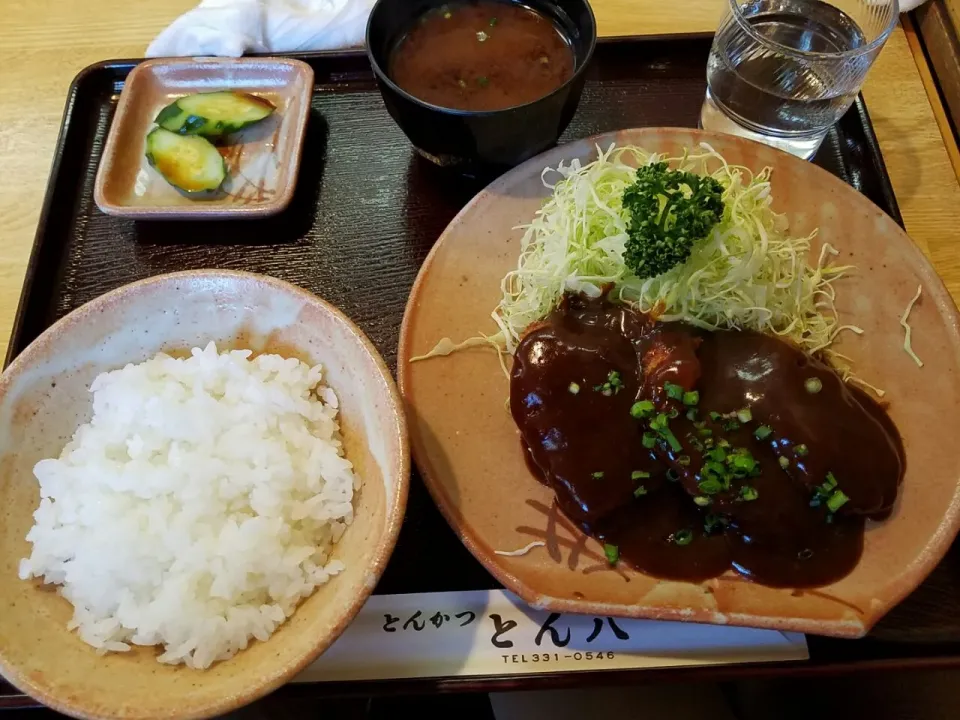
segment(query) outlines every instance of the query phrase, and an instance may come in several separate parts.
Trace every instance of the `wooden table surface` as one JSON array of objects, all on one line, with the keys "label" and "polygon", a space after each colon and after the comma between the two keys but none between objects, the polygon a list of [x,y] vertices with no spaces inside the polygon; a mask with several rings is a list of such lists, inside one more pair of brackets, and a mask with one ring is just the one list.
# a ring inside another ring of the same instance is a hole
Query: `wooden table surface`
[{"label": "wooden table surface", "polygon": [[[16,308],[43,198],[67,89],[73,77],[86,65],[109,58],[141,57],[150,39],[181,12],[195,4],[195,0],[87,0],[83,3],[58,0],[4,0],[0,21],[0,219],[0,350],[5,350]],[[960,154],[950,132],[925,60],[908,21],[890,39],[869,76],[864,94],[908,232],[934,263],[955,298],[960,300],[960,203]],[[719,19],[724,0],[592,0],[602,35],[613,36],[713,31]]]}]

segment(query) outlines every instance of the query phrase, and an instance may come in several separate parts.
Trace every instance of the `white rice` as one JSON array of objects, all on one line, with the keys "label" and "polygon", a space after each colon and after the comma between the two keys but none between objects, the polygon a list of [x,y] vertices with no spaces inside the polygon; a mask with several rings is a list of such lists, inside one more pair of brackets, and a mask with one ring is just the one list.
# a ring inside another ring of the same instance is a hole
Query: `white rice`
[{"label": "white rice", "polygon": [[20,561],[20,578],[42,577],[45,583],[56,583],[76,611],[68,626],[101,652],[129,650],[131,645],[165,645],[159,661],[203,669],[244,649],[252,638],[264,641],[314,589],[344,568],[328,555],[353,518],[352,497],[359,483],[343,453],[336,419],[338,400],[333,391],[321,383],[322,369],[275,355],[261,355],[250,361],[250,350],[219,353],[212,343],[183,360],[160,354],[151,360],[97,376],[92,385],[93,419],[79,428],[58,459],[43,459],[34,467],[42,498],[26,540],[34,544],[30,558]]}]

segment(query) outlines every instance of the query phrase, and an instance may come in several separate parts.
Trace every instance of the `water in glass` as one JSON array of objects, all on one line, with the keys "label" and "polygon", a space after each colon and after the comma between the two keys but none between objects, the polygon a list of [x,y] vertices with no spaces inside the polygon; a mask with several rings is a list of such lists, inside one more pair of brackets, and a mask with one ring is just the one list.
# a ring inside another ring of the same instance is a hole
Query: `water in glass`
[{"label": "water in glass", "polygon": [[708,88],[701,114],[702,128],[745,136],[809,159],[816,151],[827,131],[850,107],[882,43],[873,41],[890,23],[888,3],[875,2],[868,5],[864,0],[849,1],[847,10],[822,0],[762,0],[751,2],[730,1],[731,6],[717,32],[708,62],[707,75]]}]

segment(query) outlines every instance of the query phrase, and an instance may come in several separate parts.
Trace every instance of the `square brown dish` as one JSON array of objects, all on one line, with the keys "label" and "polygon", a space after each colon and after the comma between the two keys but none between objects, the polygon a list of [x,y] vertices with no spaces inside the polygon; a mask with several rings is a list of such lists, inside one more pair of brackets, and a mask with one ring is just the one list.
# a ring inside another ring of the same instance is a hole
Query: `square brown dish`
[{"label": "square brown dish", "polygon": [[[97,206],[106,214],[139,219],[221,219],[233,217],[261,217],[276,214],[289,205],[296,184],[313,83],[313,69],[299,60],[276,58],[185,58],[149,60],[140,64],[130,73],[121,95],[97,174],[94,195]],[[201,200],[186,196],[166,181],[145,159],[145,142],[159,111],[179,98],[189,94],[222,90],[248,92],[271,102],[277,108],[271,117],[228,136],[218,147],[226,165],[227,174],[219,193]]]}]

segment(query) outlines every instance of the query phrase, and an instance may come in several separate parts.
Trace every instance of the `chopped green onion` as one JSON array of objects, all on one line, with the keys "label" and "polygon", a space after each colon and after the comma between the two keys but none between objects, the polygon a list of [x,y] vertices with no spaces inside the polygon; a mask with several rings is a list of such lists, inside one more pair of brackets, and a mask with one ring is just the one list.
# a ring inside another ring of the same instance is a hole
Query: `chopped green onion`
[{"label": "chopped green onion", "polygon": [[679,480],[679,474],[672,467],[666,471],[665,476],[668,481],[675,482]]},{"label": "chopped green onion", "polygon": [[652,402],[648,400],[642,400],[634,403],[631,407],[630,413],[633,418],[640,419],[648,417],[654,410],[654,406]]},{"label": "chopped green onion", "polygon": [[757,499],[759,495],[758,491],[751,486],[742,486],[740,492],[740,498],[745,501],[752,501]]},{"label": "chopped green onion", "polygon": [[713,411],[709,413],[709,415],[710,419],[715,422],[719,421],[722,417],[720,413]]},{"label": "chopped green onion", "polygon": [[722,429],[729,432],[738,430],[740,427],[740,423],[736,420],[730,419],[722,423]]},{"label": "chopped green onion", "polygon": [[807,392],[811,394],[815,394],[820,392],[822,388],[822,382],[819,378],[815,377],[811,377],[804,382],[804,386]]},{"label": "chopped green onion", "polygon": [[631,474],[631,479],[634,480],[645,479],[650,478],[650,473],[645,471],[633,471]]},{"label": "chopped green onion", "polygon": [[752,472],[756,468],[757,464],[756,460],[749,454],[738,454],[731,457],[733,467],[738,470],[748,474]]},{"label": "chopped green onion", "polygon": [[449,19],[452,17],[452,13],[451,13],[448,11],[443,14],[444,19]]},{"label": "chopped green onion", "polygon": [[710,428],[700,428],[698,431],[698,435],[702,437],[711,437],[713,433]]},{"label": "chopped green onion", "polygon": [[722,528],[726,526],[727,520],[722,516],[712,513],[708,513],[704,519],[704,531],[709,534],[714,532],[718,527]]},{"label": "chopped green onion", "polygon": [[682,529],[673,534],[673,542],[678,545],[683,546],[690,544],[693,539],[693,533],[688,529]]},{"label": "chopped green onion", "polygon": [[849,501],[849,497],[845,495],[842,490],[836,489],[827,500],[826,504],[830,512],[836,512]]},{"label": "chopped green onion", "polygon": [[684,392],[682,396],[682,403],[687,406],[696,406],[699,401],[699,392],[695,390],[694,391]]},{"label": "chopped green onion", "polygon": [[696,422],[698,416],[698,412],[697,408],[693,407],[687,410],[686,414],[686,418],[692,422]]},{"label": "chopped green onion", "polygon": [[482,76],[477,79],[478,84],[482,87],[487,87],[489,83],[489,79],[485,76]]},{"label": "chopped green onion", "polygon": [[595,479],[601,479],[605,476],[603,471],[596,471],[598,472],[593,472],[591,476]]},{"label": "chopped green onion", "polygon": [[618,562],[619,558],[619,550],[618,546],[610,544],[604,544],[604,552],[607,560],[609,564],[614,565]]},{"label": "chopped green onion", "polygon": [[710,497],[704,496],[693,496],[693,502],[697,505],[701,507],[705,507],[710,505],[712,501]]},{"label": "chopped green onion", "polygon": [[653,449],[656,445],[657,440],[657,436],[652,433],[645,432],[642,437],[642,443],[645,448],[649,449]]},{"label": "chopped green onion", "polygon": [[594,391],[597,391],[608,397],[619,392],[623,385],[619,371],[613,370],[608,373],[606,382],[593,387]]},{"label": "chopped green onion", "polygon": [[571,382],[568,386],[568,390],[570,393],[575,395],[579,393],[580,389],[580,385],[575,382]]},{"label": "chopped green onion", "polygon": [[707,454],[710,459],[720,463],[724,462],[726,460],[727,454],[723,447],[718,447],[713,449]]},{"label": "chopped green onion", "polygon": [[809,450],[806,444],[801,444],[794,446],[794,451],[796,455],[802,457],[808,455]]},{"label": "chopped green onion", "polygon": [[726,440],[724,439],[720,439],[717,443],[719,447],[724,448],[728,448],[730,447],[730,443]]},{"label": "chopped green onion", "polygon": [[497,17],[492,17],[489,21],[489,26],[491,27],[495,27],[498,21]]},{"label": "chopped green onion", "polygon": [[745,407],[737,411],[736,414],[737,419],[742,423],[746,424],[752,420],[752,413],[749,407]]},{"label": "chopped green onion", "polygon": [[779,456],[778,460],[780,467],[785,470],[790,467],[790,460],[785,456]]},{"label": "chopped green onion", "polygon": [[669,445],[674,452],[680,451],[682,446],[669,427],[668,416],[663,413],[658,413],[649,423],[650,428],[662,437]]},{"label": "chopped green onion", "polygon": [[832,472],[828,472],[824,483],[814,489],[814,494],[810,502],[810,507],[818,507],[825,503],[830,507],[831,513],[836,511],[831,506],[831,502],[838,508],[847,502],[848,497],[837,488],[838,483]]},{"label": "chopped green onion", "polygon": [[639,485],[633,492],[634,497],[639,497],[643,496],[647,494],[647,490],[644,485]]},{"label": "chopped green onion", "polygon": [[682,449],[682,445],[673,433],[668,427],[660,431],[660,435],[664,438],[674,452],[678,452]]},{"label": "chopped green onion", "polygon": [[754,435],[757,440],[763,440],[770,436],[773,432],[772,428],[766,425],[764,425],[759,427],[754,431]]},{"label": "chopped green onion", "polygon": [[691,459],[688,455],[681,455],[676,458],[677,463],[682,466],[686,466],[690,465]]},{"label": "chopped green onion", "polygon": [[679,410],[676,408],[671,408],[668,412],[667,414],[670,419],[676,419],[679,415]]},{"label": "chopped green onion", "polygon": [[682,401],[684,396],[684,391],[681,386],[667,381],[664,385],[664,389],[668,397],[672,399]]},{"label": "chopped green onion", "polygon": [[704,469],[718,475],[722,477],[725,472],[725,467],[722,463],[715,461],[711,460],[704,463]]},{"label": "chopped green onion", "polygon": [[717,494],[723,490],[723,485],[720,480],[713,478],[707,478],[702,480],[697,484],[700,491],[708,495]]}]

